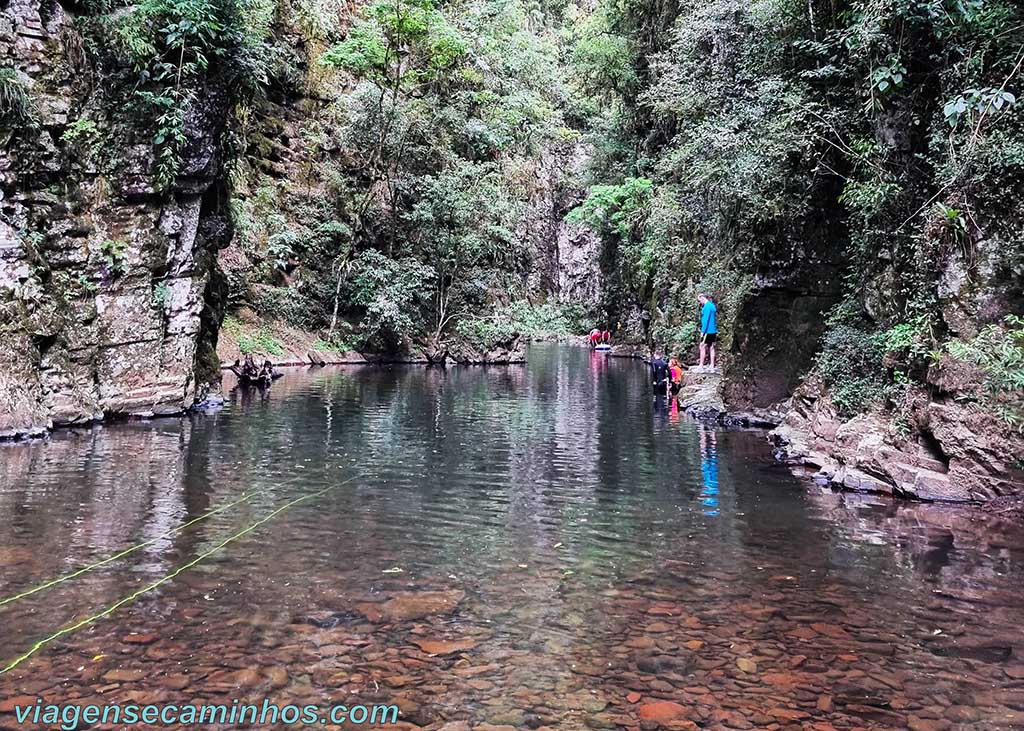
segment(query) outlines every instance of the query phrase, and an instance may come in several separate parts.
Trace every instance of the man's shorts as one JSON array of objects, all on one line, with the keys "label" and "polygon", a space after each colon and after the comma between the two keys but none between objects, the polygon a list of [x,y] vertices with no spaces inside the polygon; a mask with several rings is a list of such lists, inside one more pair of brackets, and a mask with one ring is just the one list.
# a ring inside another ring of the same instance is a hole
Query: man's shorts
[{"label": "man's shorts", "polygon": [[717,333],[707,333],[702,336],[702,342],[708,345],[713,345],[716,341]]}]

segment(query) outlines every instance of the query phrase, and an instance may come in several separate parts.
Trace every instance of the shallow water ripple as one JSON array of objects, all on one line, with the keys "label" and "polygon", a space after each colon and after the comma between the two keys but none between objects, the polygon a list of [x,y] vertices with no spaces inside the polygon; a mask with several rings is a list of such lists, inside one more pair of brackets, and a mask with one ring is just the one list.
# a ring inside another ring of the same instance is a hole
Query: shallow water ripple
[{"label": "shallow water ripple", "polygon": [[[291,372],[267,393],[236,391],[220,412],[54,433],[48,441],[0,448],[0,600],[142,543],[132,554],[0,608],[0,659],[5,665],[39,640],[158,580],[294,499],[316,493],[128,606],[46,646],[0,680],[0,729],[16,728],[9,699],[42,697],[48,702],[218,703],[269,698],[278,703],[388,702],[400,705],[405,728],[690,729],[1024,729],[1024,534],[969,510],[835,494],[800,481],[771,461],[762,433],[709,429],[652,400],[643,366],[572,348],[536,345],[528,367],[452,369],[344,368]],[[187,525],[208,512],[237,501],[237,505]]]}]

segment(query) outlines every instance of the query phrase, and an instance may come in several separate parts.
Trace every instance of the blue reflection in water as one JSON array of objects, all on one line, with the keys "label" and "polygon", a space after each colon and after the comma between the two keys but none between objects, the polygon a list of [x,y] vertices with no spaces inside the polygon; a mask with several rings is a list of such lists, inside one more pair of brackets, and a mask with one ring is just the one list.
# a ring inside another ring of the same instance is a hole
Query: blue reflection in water
[{"label": "blue reflection in water", "polygon": [[713,430],[701,429],[700,436],[701,458],[701,467],[703,482],[699,497],[704,507],[703,514],[711,516],[719,515],[719,490],[716,434]]}]

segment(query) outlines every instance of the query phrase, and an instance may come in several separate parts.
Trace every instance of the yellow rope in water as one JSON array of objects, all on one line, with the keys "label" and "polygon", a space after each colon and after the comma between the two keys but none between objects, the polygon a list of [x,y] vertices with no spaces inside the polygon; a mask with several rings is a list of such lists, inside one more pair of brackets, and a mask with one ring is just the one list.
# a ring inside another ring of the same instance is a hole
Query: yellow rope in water
[{"label": "yellow rope in water", "polygon": [[[70,573],[48,581],[33,588],[25,590],[15,595],[0,600],[0,609],[6,605],[62,583],[108,564],[144,548],[228,509],[250,500],[262,492],[252,492],[245,494],[238,499],[210,511],[151,539],[125,549],[107,558],[76,570]],[[293,484],[305,478],[297,478],[278,484],[278,486]]]},{"label": "yellow rope in water", "polygon": [[120,608],[176,577],[230,544],[268,522],[281,513],[299,503],[315,498],[355,480],[359,475],[357,474],[339,483],[332,485],[310,494],[291,500],[254,523],[229,537],[172,572],[131,594],[119,600],[97,614],[65,627],[37,642],[25,653],[11,661],[0,670],[0,675],[6,674],[36,654],[49,644],[88,626],[112,614]]},{"label": "yellow rope in water", "polygon": [[117,560],[148,546],[215,515],[249,500],[258,493],[254,492],[245,494],[239,499],[210,511],[160,535],[146,541],[130,547],[102,560],[79,569],[73,572],[48,581],[33,588],[25,590],[7,598],[0,600],[1,607],[62,583]]}]

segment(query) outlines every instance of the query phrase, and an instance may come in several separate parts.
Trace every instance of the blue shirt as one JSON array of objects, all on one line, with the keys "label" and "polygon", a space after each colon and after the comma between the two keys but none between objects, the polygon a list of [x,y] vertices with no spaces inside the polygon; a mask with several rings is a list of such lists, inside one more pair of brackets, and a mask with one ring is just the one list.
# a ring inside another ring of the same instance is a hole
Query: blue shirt
[{"label": "blue shirt", "polygon": [[701,311],[701,323],[700,330],[701,334],[717,334],[717,325],[716,321],[717,315],[717,309],[713,302],[709,300],[703,304]]}]

